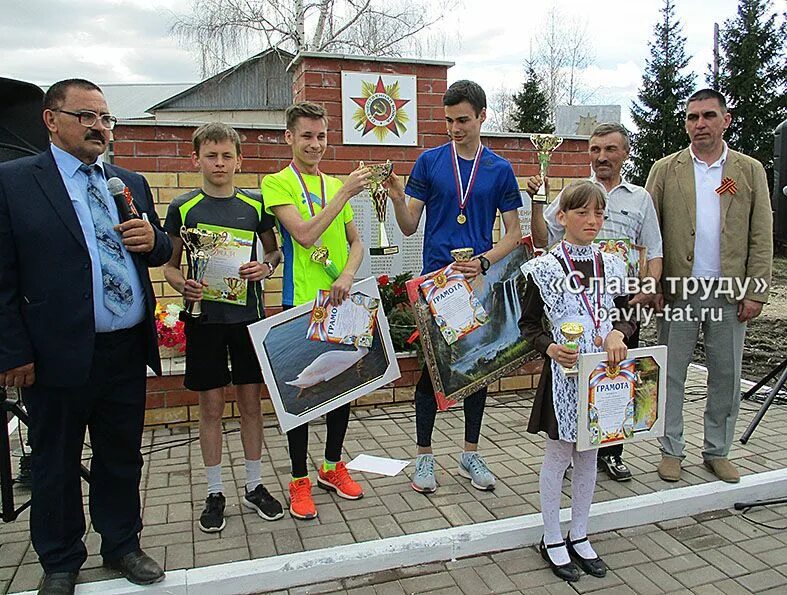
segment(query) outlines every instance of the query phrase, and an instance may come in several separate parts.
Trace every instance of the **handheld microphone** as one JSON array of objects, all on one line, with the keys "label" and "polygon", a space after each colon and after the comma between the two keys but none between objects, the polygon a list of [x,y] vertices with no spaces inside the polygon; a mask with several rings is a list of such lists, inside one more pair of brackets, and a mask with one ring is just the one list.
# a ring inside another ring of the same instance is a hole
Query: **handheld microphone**
[{"label": "handheld microphone", "polygon": [[108,178],[107,185],[108,190],[112,196],[116,205],[119,217],[121,223],[131,220],[134,216],[126,197],[125,191],[126,185],[120,178],[116,177]]}]

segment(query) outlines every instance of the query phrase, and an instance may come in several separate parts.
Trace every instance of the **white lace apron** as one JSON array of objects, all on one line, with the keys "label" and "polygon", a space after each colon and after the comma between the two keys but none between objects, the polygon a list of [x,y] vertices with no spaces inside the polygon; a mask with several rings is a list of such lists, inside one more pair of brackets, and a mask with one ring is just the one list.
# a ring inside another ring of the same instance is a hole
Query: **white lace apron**
[{"label": "white lace apron", "polygon": [[[596,332],[593,319],[588,312],[580,295],[564,290],[567,276],[561,262],[566,263],[559,242],[549,253],[526,262],[521,268],[524,275],[529,276],[535,282],[544,304],[544,309],[554,342],[561,344],[567,342],[560,331],[560,326],[567,322],[580,322],[586,330],[577,341],[580,353],[602,352],[603,347],[597,347],[593,341]],[[568,378],[562,371],[562,366],[550,359],[552,375],[552,399],[560,440],[576,443],[577,435],[578,399],[578,377]],[[601,253],[604,278],[618,277],[621,281],[620,288],[624,288],[623,281],[626,274],[624,261],[614,255]],[[599,252],[596,246],[580,246],[565,243],[573,262],[592,261]],[[601,308],[608,312],[614,309],[614,299],[622,294],[601,293]],[[603,340],[612,329],[612,324],[607,317],[600,322],[599,333]],[[596,297],[584,288],[592,309],[597,307]]]}]

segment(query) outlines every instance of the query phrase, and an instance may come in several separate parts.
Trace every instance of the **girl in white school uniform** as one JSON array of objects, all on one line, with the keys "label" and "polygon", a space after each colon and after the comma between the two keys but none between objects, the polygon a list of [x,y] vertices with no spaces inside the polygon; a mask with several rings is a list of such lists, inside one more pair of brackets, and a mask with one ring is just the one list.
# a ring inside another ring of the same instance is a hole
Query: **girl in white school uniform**
[{"label": "girl in white school uniform", "polygon": [[[602,253],[592,243],[602,226],[606,201],[604,193],[593,182],[583,181],[568,186],[562,193],[557,219],[565,228],[564,239],[545,254],[524,264],[522,268],[529,280],[525,294],[520,326],[524,335],[546,359],[528,425],[529,433],[546,433],[545,454],[539,480],[544,535],[539,547],[542,556],[557,576],[570,582],[580,578],[579,568],[596,577],[603,577],[608,569],[587,538],[587,523],[595,487],[597,467],[596,450],[576,451],[578,394],[576,377],[567,377],[560,368],[575,365],[579,353],[607,351],[610,364],[616,364],[626,357],[624,339],[634,331],[634,325],[624,322],[611,323],[607,315],[611,310],[629,307],[627,296],[608,293],[604,282],[590,283],[589,278],[620,278],[620,289],[624,290],[625,264],[618,256]],[[560,502],[564,473],[572,462],[571,493],[572,519],[567,538],[562,537],[559,519]],[[559,328],[566,322],[580,322],[585,330],[578,340],[578,351],[567,346]],[[582,292],[563,290],[567,283],[582,285]]]}]

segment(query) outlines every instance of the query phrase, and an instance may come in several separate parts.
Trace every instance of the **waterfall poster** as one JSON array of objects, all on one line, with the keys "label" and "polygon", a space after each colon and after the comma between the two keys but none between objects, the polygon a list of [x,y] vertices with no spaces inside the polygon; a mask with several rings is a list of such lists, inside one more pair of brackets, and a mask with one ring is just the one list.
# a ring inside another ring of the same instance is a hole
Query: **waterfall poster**
[{"label": "waterfall poster", "polygon": [[[391,340],[387,319],[382,308],[377,308],[372,340],[369,346],[357,346],[310,340],[307,336],[314,302],[309,302],[254,323],[247,327],[262,370],[264,380],[282,430],[286,432],[390,383],[401,376]],[[376,278],[370,277],[354,284],[351,293],[380,300]]]},{"label": "waterfall poster", "polygon": [[449,345],[442,337],[441,331],[419,287],[426,277],[415,278],[407,283],[408,295],[413,305],[428,370],[431,376],[439,409],[443,410],[511,372],[537,355],[521,334],[519,327],[522,300],[526,281],[520,270],[520,265],[532,256],[532,251],[524,244],[519,246],[507,256],[491,266],[485,276],[478,276],[473,282],[473,293],[489,317],[484,325]]}]

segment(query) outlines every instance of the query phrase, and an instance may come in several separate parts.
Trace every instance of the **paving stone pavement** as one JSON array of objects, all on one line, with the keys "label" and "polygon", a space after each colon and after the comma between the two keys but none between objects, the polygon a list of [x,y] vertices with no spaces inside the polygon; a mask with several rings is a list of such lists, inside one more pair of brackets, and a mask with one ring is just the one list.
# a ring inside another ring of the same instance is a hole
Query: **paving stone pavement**
[{"label": "paving stone pavement", "polygon": [[[203,505],[206,487],[195,427],[179,426],[147,430],[143,439],[144,466],[142,483],[143,519],[142,547],[169,570],[197,567],[365,541],[538,512],[538,474],[543,454],[543,439],[525,432],[532,391],[488,399],[480,448],[499,480],[495,492],[479,492],[455,472],[463,438],[462,408],[439,413],[433,438],[439,491],[429,497],[416,493],[409,486],[410,467],[394,478],[359,473],[367,494],[360,501],[347,501],[314,487],[319,517],[311,521],[296,521],[287,514],[280,521],[266,522],[240,505],[245,475],[238,422],[225,423],[223,480],[227,489],[227,527],[219,534],[203,534],[195,525]],[[665,590],[706,593],[779,590],[787,593],[785,535],[751,525],[736,515],[723,514],[619,532],[623,539],[598,535],[599,550],[608,558],[614,571],[602,581],[587,577],[575,587],[582,592],[608,587],[616,592],[655,592]],[[566,585],[554,582],[533,549],[433,566],[398,571],[406,574],[376,581],[373,588],[361,578],[332,583],[332,590],[346,589],[353,593],[448,592],[496,592],[517,591],[566,592]],[[660,458],[656,441],[628,445],[624,456],[635,477],[627,483],[615,483],[600,474],[594,502],[709,482],[715,479],[702,465],[701,455],[705,380],[703,372],[691,369],[685,410],[687,453],[682,480],[672,485],[661,481],[655,471]],[[410,460],[414,453],[414,413],[412,403],[354,410],[345,444],[346,461],[362,453]],[[29,513],[25,511],[16,522],[0,525],[0,592],[36,589],[42,577],[28,534]],[[735,443],[730,456],[745,474],[787,467],[783,436],[787,421],[787,408],[774,404],[747,445]],[[273,495],[285,502],[290,472],[285,439],[272,416],[265,419],[263,480]],[[89,529],[85,539],[89,556],[79,576],[80,583],[114,578],[118,575],[101,567],[98,535]],[[325,428],[320,422],[310,424],[310,456],[313,470],[321,463]],[[760,406],[758,402],[743,403],[735,436],[741,433]],[[16,489],[17,505],[27,497],[27,491]],[[563,506],[568,505],[569,482],[565,482]],[[311,588],[292,593],[317,592]]]},{"label": "paving stone pavement", "polygon": [[[324,593],[355,595],[398,595],[418,593],[440,593],[461,595],[508,594],[520,593],[530,595],[590,593],[638,594],[691,593],[702,595],[754,593],[783,594],[787,592],[787,504],[752,510],[743,514],[726,510],[590,536],[594,547],[611,569],[603,580],[583,574],[578,583],[564,583],[549,570],[534,547],[386,571],[277,592],[281,595],[298,595]],[[742,534],[741,540],[730,540],[721,527],[730,527]]]}]

